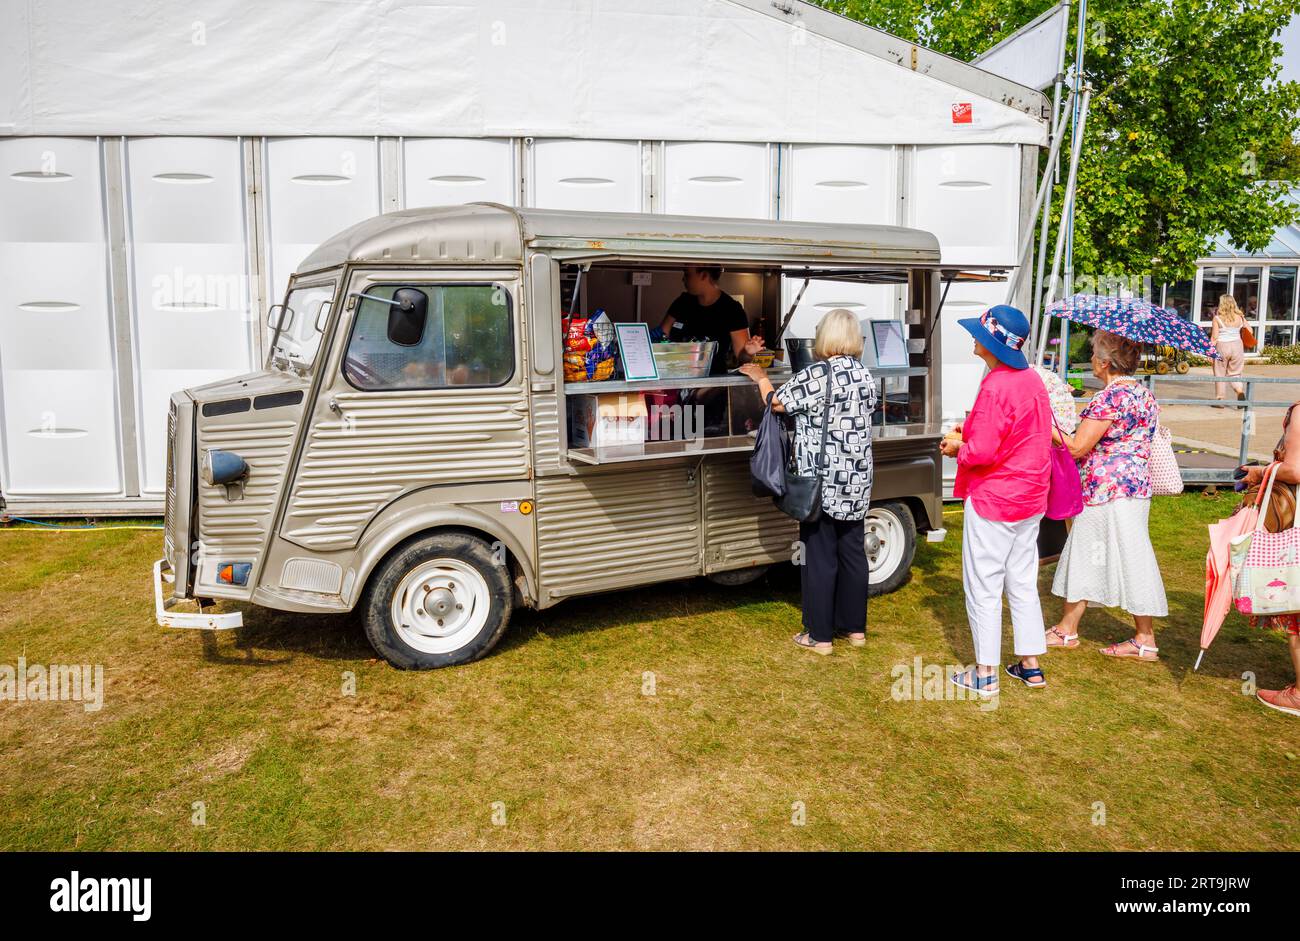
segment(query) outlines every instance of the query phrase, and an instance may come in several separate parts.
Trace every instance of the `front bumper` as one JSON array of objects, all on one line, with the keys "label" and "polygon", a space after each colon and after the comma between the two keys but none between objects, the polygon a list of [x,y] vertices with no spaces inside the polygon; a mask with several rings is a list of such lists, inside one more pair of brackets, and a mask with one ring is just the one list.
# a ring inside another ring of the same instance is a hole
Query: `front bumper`
[{"label": "front bumper", "polygon": [[234,629],[242,626],[242,612],[234,612],[219,614],[204,613],[201,609],[196,612],[180,612],[171,610],[172,606],[179,603],[174,597],[164,597],[164,583],[174,585],[175,577],[166,559],[160,559],[154,563],[153,574],[156,618],[159,625],[165,627],[200,629]]}]

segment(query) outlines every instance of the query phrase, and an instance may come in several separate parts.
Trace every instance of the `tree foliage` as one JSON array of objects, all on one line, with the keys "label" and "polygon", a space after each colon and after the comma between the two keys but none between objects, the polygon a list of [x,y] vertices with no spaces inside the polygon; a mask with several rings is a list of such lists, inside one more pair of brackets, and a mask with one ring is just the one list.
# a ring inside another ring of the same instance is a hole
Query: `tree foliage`
[{"label": "tree foliage", "polygon": [[[1213,237],[1222,233],[1242,249],[1261,250],[1277,227],[1294,220],[1295,207],[1282,197],[1300,174],[1300,151],[1294,139],[1300,123],[1300,83],[1279,81],[1279,32],[1295,12],[1295,0],[1089,0],[1083,77],[1093,88],[1076,200],[1075,271],[1095,274],[1150,275],[1165,281],[1191,276],[1196,259],[1208,251]],[[1053,5],[1051,0],[820,0],[822,6],[967,62]],[[1054,215],[1059,215],[1062,192],[1054,193]],[[1072,55],[1075,39],[1072,21],[1068,57]]]}]

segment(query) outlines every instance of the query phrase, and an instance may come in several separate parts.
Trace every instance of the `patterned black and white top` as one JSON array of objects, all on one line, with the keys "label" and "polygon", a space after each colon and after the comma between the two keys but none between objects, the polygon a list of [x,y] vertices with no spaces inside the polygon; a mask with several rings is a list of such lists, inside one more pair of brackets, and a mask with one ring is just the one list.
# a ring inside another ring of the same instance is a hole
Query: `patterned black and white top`
[{"label": "patterned black and white top", "polygon": [[845,355],[818,362],[795,373],[776,393],[776,398],[795,419],[794,455],[798,473],[810,476],[814,471],[814,458],[821,444],[828,365],[833,383],[830,426],[827,437],[826,454],[816,462],[822,476],[822,508],[832,519],[857,520],[865,517],[873,480],[871,417],[877,401],[877,389],[869,371],[858,359]]}]

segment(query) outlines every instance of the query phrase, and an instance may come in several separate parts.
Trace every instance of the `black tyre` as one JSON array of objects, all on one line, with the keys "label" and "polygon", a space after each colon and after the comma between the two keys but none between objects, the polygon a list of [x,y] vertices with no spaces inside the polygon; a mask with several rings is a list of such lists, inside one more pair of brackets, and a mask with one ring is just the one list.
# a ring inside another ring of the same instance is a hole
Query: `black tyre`
[{"label": "black tyre", "polygon": [[890,501],[869,506],[864,526],[864,539],[870,574],[869,596],[875,596],[889,593],[904,585],[909,578],[911,566],[915,555],[917,530],[915,520],[909,508],[901,502]]},{"label": "black tyre", "polygon": [[458,533],[437,533],[412,542],[385,560],[373,573],[363,599],[363,617],[366,636],[378,654],[399,669],[429,669],[466,663],[483,656],[494,647],[508,625],[513,603],[508,567],[501,561],[494,561],[492,550],[484,540]]},{"label": "black tyre", "polygon": [[726,587],[737,587],[753,583],[763,576],[770,569],[769,565],[765,564],[751,567],[708,573],[705,578],[714,583]]}]

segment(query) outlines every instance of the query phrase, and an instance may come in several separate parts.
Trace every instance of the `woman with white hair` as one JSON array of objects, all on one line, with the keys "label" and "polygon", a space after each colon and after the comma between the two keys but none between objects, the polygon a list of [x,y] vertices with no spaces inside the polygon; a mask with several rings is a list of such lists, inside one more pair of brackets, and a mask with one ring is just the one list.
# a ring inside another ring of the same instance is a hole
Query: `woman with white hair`
[{"label": "woman with white hair", "polygon": [[[861,361],[863,334],[859,320],[848,311],[839,307],[826,314],[816,328],[814,347],[815,362],[796,373],[777,392],[763,368],[750,362],[739,369],[757,383],[764,403],[770,401],[773,411],[794,415],[796,422],[794,451],[798,474],[821,476],[821,512],[812,520],[800,524],[800,540],[804,547],[801,571],[803,631],[794,637],[796,645],[823,655],[831,654],[833,635],[844,634],[854,647],[865,644],[869,568],[865,552],[864,522],[873,480],[871,418],[877,399],[876,383]],[[832,387],[829,411],[826,404],[827,383]],[[825,450],[822,446],[823,428],[827,429]]]}]

